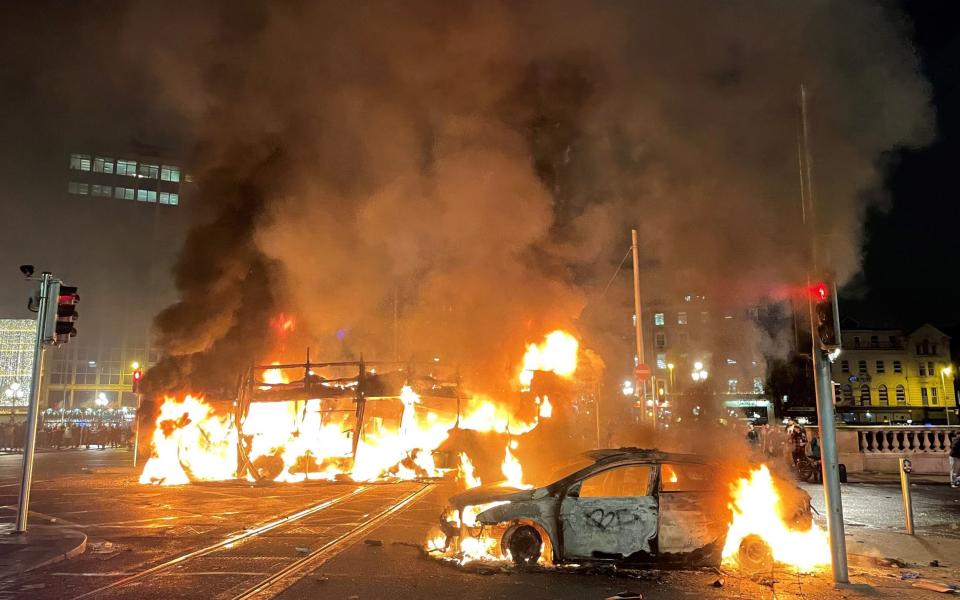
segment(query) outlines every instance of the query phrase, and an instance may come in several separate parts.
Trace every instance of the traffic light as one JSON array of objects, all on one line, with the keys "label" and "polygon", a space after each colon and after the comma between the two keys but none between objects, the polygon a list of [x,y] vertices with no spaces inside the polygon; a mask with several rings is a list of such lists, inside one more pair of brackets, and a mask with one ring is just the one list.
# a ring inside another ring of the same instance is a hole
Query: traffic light
[{"label": "traffic light", "polygon": [[143,368],[137,368],[133,371],[132,378],[132,392],[136,393],[140,393],[140,387],[143,376]]},{"label": "traffic light", "polygon": [[821,348],[830,351],[839,349],[841,345],[839,318],[836,295],[832,286],[824,281],[811,286],[810,291],[813,303],[813,324],[815,328],[816,338]]},{"label": "traffic light", "polygon": [[78,287],[72,286],[68,286],[60,284],[57,296],[57,305],[53,344],[58,346],[67,343],[71,337],[76,336],[77,332],[75,324],[79,316],[76,308],[79,301]]}]

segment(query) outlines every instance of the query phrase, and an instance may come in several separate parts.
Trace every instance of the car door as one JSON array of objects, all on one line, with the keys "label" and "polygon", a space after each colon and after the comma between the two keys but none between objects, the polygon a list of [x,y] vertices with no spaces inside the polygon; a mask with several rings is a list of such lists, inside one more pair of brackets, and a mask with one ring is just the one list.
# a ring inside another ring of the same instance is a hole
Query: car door
[{"label": "car door", "polygon": [[649,464],[625,464],[598,471],[569,486],[561,502],[560,513],[562,540],[562,554],[565,559],[588,558],[625,558],[640,552],[651,552],[650,542],[656,536],[658,519],[657,500],[653,493],[657,466]]},{"label": "car door", "polygon": [[682,554],[697,551],[723,538],[726,527],[726,496],[723,492],[721,480],[709,465],[676,462],[660,464],[659,493],[659,522],[658,551],[667,554]]}]

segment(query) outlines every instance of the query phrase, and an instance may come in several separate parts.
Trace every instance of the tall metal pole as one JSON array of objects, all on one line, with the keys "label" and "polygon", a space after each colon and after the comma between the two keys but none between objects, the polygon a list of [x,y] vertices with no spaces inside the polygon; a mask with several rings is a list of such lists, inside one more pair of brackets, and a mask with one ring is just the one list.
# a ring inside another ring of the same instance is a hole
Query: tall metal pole
[{"label": "tall metal pole", "polygon": [[[634,293],[635,334],[636,346],[636,355],[638,364],[645,364],[644,357],[644,348],[642,327],[643,323],[640,293],[638,231],[633,228],[632,233],[633,286]],[[641,400],[641,422],[647,421],[646,390],[646,381],[639,381],[638,378],[637,382]]]},{"label": "tall metal pole", "polygon": [[[848,584],[849,580],[840,486],[833,392],[828,352],[821,348],[817,334],[816,317],[811,300],[809,307],[811,334],[811,353],[814,370],[817,411],[821,445],[823,486],[831,550],[831,564],[835,583]],[[810,150],[805,87],[801,85],[800,91],[801,127],[800,159],[801,173],[801,189],[804,223],[809,225],[813,270],[819,272],[818,251],[812,171],[812,159]],[[836,302],[836,286],[831,291],[831,297],[834,303],[834,317],[838,322],[838,308]],[[841,335],[838,327],[835,333],[839,339]]]},{"label": "tall metal pole", "polygon": [[51,273],[44,271],[40,284],[40,293],[32,375],[26,428],[22,469],[22,475],[17,510],[16,533],[25,533],[27,528],[30,494],[32,479],[39,405],[39,394],[44,348],[44,337],[48,315],[48,300],[50,295]]}]

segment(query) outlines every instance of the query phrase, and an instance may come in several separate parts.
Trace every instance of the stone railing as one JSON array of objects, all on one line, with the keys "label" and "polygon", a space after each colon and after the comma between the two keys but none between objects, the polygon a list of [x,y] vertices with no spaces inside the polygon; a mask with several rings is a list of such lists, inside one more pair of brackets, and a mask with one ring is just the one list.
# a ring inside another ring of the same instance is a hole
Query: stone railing
[{"label": "stone railing", "polygon": [[841,462],[846,464],[849,472],[873,471],[887,473],[897,473],[900,457],[911,458],[915,473],[926,474],[947,474],[949,470],[949,449],[953,437],[960,434],[960,426],[838,426],[838,450]]}]

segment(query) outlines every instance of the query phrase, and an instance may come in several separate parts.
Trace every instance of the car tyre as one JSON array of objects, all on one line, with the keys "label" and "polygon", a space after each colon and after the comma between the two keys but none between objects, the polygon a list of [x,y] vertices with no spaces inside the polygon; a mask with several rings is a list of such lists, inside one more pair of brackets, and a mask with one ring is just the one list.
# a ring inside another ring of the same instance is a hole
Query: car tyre
[{"label": "car tyre", "polygon": [[543,544],[542,536],[535,528],[528,525],[520,525],[508,531],[504,538],[504,546],[510,553],[511,558],[516,566],[525,567],[536,565],[541,555]]},{"label": "car tyre", "polygon": [[749,535],[742,540],[739,547],[738,556],[738,562],[742,570],[750,574],[754,574],[769,571],[773,565],[773,559],[770,547],[763,539],[756,535]]}]

